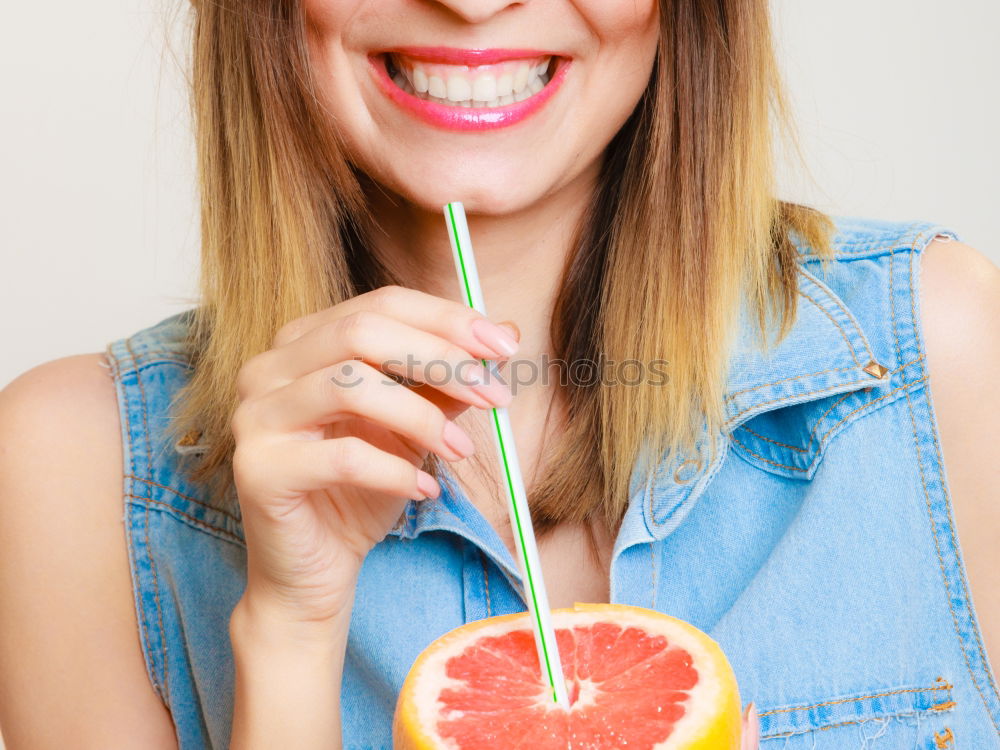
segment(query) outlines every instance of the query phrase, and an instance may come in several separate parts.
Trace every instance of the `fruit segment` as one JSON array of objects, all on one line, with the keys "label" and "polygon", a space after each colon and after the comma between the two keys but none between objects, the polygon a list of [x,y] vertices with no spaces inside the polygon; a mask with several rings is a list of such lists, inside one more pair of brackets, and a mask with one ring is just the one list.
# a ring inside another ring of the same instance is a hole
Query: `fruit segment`
[{"label": "fruit segment", "polygon": [[487,748],[529,748],[541,750],[604,750],[612,747],[633,750],[727,750],[739,748],[740,702],[734,676],[720,648],[707,635],[678,619],[644,609],[614,605],[579,605],[573,610],[554,610],[553,621],[570,699],[569,711],[552,705],[546,684],[542,682],[532,631],[526,615],[505,616],[472,623],[447,634],[426,649],[409,674],[396,709],[395,747],[460,750]]}]

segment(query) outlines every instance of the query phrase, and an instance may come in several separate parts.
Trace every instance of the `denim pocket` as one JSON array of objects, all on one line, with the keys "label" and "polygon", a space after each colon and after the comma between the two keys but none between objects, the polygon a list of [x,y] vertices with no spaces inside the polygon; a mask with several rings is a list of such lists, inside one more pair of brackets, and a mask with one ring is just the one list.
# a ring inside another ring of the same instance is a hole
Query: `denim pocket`
[{"label": "denim pocket", "polygon": [[955,750],[958,739],[948,723],[956,705],[952,697],[952,685],[940,676],[933,684],[890,687],[869,692],[837,696],[815,701],[771,707],[759,706],[762,750],[773,747],[794,750],[801,748],[820,750],[863,748],[874,750]]}]

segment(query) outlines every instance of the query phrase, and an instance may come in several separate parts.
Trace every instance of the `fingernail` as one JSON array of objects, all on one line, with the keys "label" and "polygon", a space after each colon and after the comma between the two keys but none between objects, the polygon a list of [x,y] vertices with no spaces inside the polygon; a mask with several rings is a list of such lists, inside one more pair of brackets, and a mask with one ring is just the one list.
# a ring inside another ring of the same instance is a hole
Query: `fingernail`
[{"label": "fingernail", "polygon": [[475,392],[486,400],[490,406],[507,406],[512,398],[511,391],[496,373],[492,373],[484,367],[475,365],[462,372],[465,384],[469,385]]},{"label": "fingernail", "polygon": [[460,457],[467,457],[472,455],[475,450],[474,444],[468,435],[459,427],[453,422],[449,420],[445,424],[442,436],[443,442],[456,454]]},{"label": "fingernail", "polygon": [[440,490],[438,483],[432,476],[418,468],[417,473],[417,486],[419,491],[424,497],[434,499],[438,497]]},{"label": "fingernail", "polygon": [[476,319],[472,325],[472,331],[477,340],[496,354],[502,356],[511,356],[518,350],[518,343],[509,333],[502,328],[484,319]]}]

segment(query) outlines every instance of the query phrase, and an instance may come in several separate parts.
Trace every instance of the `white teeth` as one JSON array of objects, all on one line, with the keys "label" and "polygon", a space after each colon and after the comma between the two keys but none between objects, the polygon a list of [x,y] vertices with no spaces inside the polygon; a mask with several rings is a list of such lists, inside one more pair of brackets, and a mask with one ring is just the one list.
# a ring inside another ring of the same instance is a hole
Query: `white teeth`
[{"label": "white teeth", "polygon": [[500,97],[508,96],[513,94],[513,76],[509,73],[503,73],[497,81],[497,95]]},{"label": "white teeth", "polygon": [[431,96],[443,99],[447,98],[447,88],[444,82],[440,77],[433,75],[429,77],[429,85],[428,92]]},{"label": "white teeth", "polygon": [[513,89],[515,93],[523,90],[527,85],[531,70],[528,64],[522,63],[518,67],[513,79]]},{"label": "white teeth", "polygon": [[519,63],[512,73],[507,71],[498,77],[493,73],[483,73],[470,79],[471,72],[467,66],[456,66],[454,74],[447,75],[447,81],[440,75],[432,75],[421,65],[399,65],[392,77],[393,82],[401,89],[419,98],[453,106],[485,108],[499,107],[522,101],[541,91],[549,81],[548,70],[550,61],[533,66],[527,63]]},{"label": "white teeth", "polygon": [[415,90],[420,93],[424,93],[428,91],[429,87],[429,82],[428,77],[422,68],[414,68],[412,80]]},{"label": "white teeth", "polygon": [[497,97],[497,83],[495,78],[492,74],[486,73],[477,77],[472,87],[472,99],[484,102],[489,102]]},{"label": "white teeth", "polygon": [[450,101],[457,102],[461,102],[472,99],[472,88],[469,82],[464,76],[457,75],[453,75],[449,77],[447,84],[447,97]]}]

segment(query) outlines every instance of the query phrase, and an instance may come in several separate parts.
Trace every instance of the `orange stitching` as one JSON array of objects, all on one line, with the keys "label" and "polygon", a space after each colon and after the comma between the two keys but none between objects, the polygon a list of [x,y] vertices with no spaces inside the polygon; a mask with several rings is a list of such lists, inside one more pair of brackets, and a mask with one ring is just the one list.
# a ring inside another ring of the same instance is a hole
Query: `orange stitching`
[{"label": "orange stitching", "polygon": [[[645,491],[649,498],[648,509],[648,518],[653,525],[658,527],[665,524],[670,516],[662,521],[658,521],[655,515],[654,504],[655,497],[654,493],[650,491],[650,482],[646,482]],[[715,448],[716,444],[722,436],[718,431],[712,444],[712,450],[710,464],[716,460]],[[681,503],[693,492],[695,484],[686,487],[687,491],[680,500]],[[707,431],[703,422],[702,429],[702,435],[706,435]],[[660,476],[658,468],[656,476]],[[654,477],[651,481],[656,481]]]},{"label": "orange stitching", "polygon": [[[124,414],[128,445],[123,445],[123,450],[127,449],[129,462],[133,476],[135,471],[135,460],[132,439],[131,418],[130,420],[131,405],[126,391],[121,410]],[[137,611],[137,617],[145,646],[145,652],[151,656],[152,652],[146,620],[145,608],[141,606],[141,611]],[[155,690],[166,706],[167,702],[154,667],[149,674],[150,680]],[[130,557],[134,554],[132,539],[131,523],[126,523],[126,531]],[[117,363],[117,358],[110,343],[107,348],[109,355],[108,359]],[[115,375],[120,374],[120,368],[115,365]],[[120,387],[125,388],[122,382]],[[148,546],[148,535],[146,543]]]},{"label": "orange stitching", "polygon": [[[799,398],[812,395],[826,391],[834,390],[841,387],[849,385],[858,385],[866,382],[870,382],[871,378],[869,377],[861,380],[850,381],[846,383],[837,384],[799,394],[794,395],[795,398]],[[746,412],[759,407],[788,400],[793,397],[787,394],[785,396],[758,403],[751,406],[735,415],[725,422],[725,426],[727,426],[735,421]],[[843,369],[855,369],[853,368],[840,368]]]},{"label": "orange stitching", "polygon": [[948,710],[956,706],[957,704],[954,700],[949,700],[941,703],[935,704],[931,706],[931,710],[939,711],[943,711]]},{"label": "orange stitching", "polygon": [[[176,350],[165,349],[147,350],[142,352],[141,356],[137,356],[132,352],[130,347],[130,352],[135,367],[142,367],[163,362],[167,362],[184,366],[189,368],[193,368],[193,364],[190,358],[184,355],[183,351],[179,352]],[[122,341],[128,346],[128,340],[124,339]],[[167,357],[178,357],[175,359],[170,359]],[[161,356],[161,360],[156,358]],[[128,372],[135,371],[130,369]]]},{"label": "orange stitching", "polygon": [[918,714],[919,710],[908,711],[898,712],[889,716],[878,716],[840,722],[821,726],[814,728],[807,728],[795,730],[788,732],[775,734],[761,735],[761,739],[766,739],[785,738],[816,730],[827,730],[844,726],[860,724],[871,721],[878,721],[883,720],[892,716],[900,716]]},{"label": "orange stitching", "polygon": [[478,548],[483,574],[485,595],[487,612],[487,617],[492,617],[491,605],[491,601],[487,563],[485,556],[482,550]]},{"label": "orange stitching", "polygon": [[926,687],[901,689],[827,701],[801,706],[797,706],[760,712],[758,716],[763,716],[781,713],[785,713],[797,711],[802,711],[820,707],[860,701],[873,698],[912,693],[932,691],[949,690],[954,686],[947,684]]},{"label": "orange stitching", "polygon": [[817,447],[817,453],[809,465],[803,468],[782,464],[769,459],[755,452],[731,435],[731,438],[752,455],[768,463],[781,468],[807,473],[820,458],[822,447],[829,438],[832,431],[854,414],[877,402],[882,400],[901,390],[907,389],[913,385],[922,382],[926,378],[920,378],[900,386],[875,399],[866,402],[850,412],[833,424],[820,441]]},{"label": "orange stitching", "polygon": [[852,415],[872,404],[876,403],[886,398],[894,393],[907,388],[918,383],[922,382],[927,378],[921,378],[911,381],[889,391],[878,398],[874,399],[863,404],[850,412],[837,422],[833,424],[820,440],[820,448],[825,443],[833,430]]},{"label": "orange stitching", "polygon": [[[911,418],[911,424],[920,475],[940,568],[955,629],[960,645],[964,645],[958,619],[952,603],[951,589],[943,563],[943,559],[930,501],[916,429],[916,422],[912,404],[907,394],[907,401]],[[954,520],[951,510],[950,495],[944,479],[943,459],[935,432],[932,428],[931,432],[935,448],[939,473],[942,478],[942,492],[944,496],[952,542],[956,551],[959,549],[956,537]],[[917,252],[912,252],[909,259],[909,283],[911,303],[911,321],[914,333],[914,339],[919,351],[924,350],[917,323],[916,310],[916,293],[913,282],[914,278],[913,260]],[[1000,727],[993,716],[983,691],[973,671],[968,655],[963,647],[962,652],[971,678],[996,731],[1000,734]],[[989,663],[985,658],[981,638],[973,619],[973,631],[978,649],[989,677]],[[959,581],[967,602],[971,601],[966,582],[959,565]],[[930,389],[928,386],[925,399],[932,418],[934,413]],[[890,250],[890,287],[892,285],[893,254]],[[896,333],[896,345],[899,353],[899,339]],[[923,363],[920,370],[927,377]],[[896,332],[895,319],[893,315],[894,335]],[[996,694],[996,684],[990,684]]]},{"label": "orange stitching", "polygon": [[[800,452],[807,452],[806,448],[795,446],[778,441],[760,434],[743,425],[742,425],[737,429],[741,429],[760,439],[776,445]],[[851,392],[849,392],[834,404],[838,403],[849,396]]]},{"label": "orange stitching", "polygon": [[[959,546],[956,534],[949,493],[944,480],[943,459],[935,430],[931,430],[939,472],[942,477],[942,487],[945,491],[948,498],[946,505],[949,521],[950,533],[954,549],[958,550]],[[914,335],[919,350],[923,350],[923,345],[919,335],[916,310],[916,295],[913,282],[914,276],[913,262],[916,254],[911,252],[909,260],[909,281],[911,301],[911,318],[913,323]],[[988,680],[992,677],[979,630],[973,622],[973,631],[980,657],[986,669],[986,673]],[[959,579],[966,597],[971,602],[971,596],[967,586],[966,576],[962,573],[963,568],[959,565]],[[933,414],[932,394],[928,386],[927,393],[927,401]],[[997,693],[996,685],[990,681],[995,693]],[[925,373],[925,367],[921,362],[921,372]],[[941,235],[937,234],[931,238],[931,242]]]},{"label": "orange stitching", "polygon": [[[855,391],[849,391],[832,403],[828,409],[817,417],[816,423],[810,431],[805,445],[808,446],[812,443],[814,434],[818,428],[824,417],[836,408],[845,399],[849,397]],[[737,429],[743,430],[770,443],[804,453],[808,451],[808,447],[804,448],[775,440],[752,430],[745,425],[740,425]],[[908,367],[924,358],[922,354],[920,356],[898,367],[894,370],[890,370],[887,374],[892,375]]]},{"label": "orange stitching", "polygon": [[[850,351],[852,358],[857,366],[861,366],[854,350],[854,347],[841,324],[823,307],[814,299],[810,295],[799,289],[799,294],[807,298],[829,318],[834,325],[838,328]],[[874,359],[874,357],[869,358]]]},{"label": "orange stitching", "polygon": [[[167,658],[166,634],[163,626],[162,611],[159,593],[158,575],[154,559],[150,548],[149,531],[148,506],[144,513],[145,530],[144,528],[146,551],[153,578],[153,589],[161,640],[161,647],[163,663],[163,690],[166,695],[165,699],[169,704],[169,680]],[[152,458],[148,425],[148,413],[146,396],[137,360],[129,340],[125,338],[125,345],[135,366],[135,374],[140,393],[142,409],[144,438],[147,456],[147,472],[152,471]]]},{"label": "orange stitching", "polygon": [[154,499],[128,493],[125,496],[131,498],[155,505],[177,514],[196,525],[204,528],[209,531],[215,532],[240,545],[245,547],[245,543],[238,537],[230,532],[224,530],[207,523],[183,511],[168,503]]},{"label": "orange stitching", "polygon": [[[880,238],[873,238],[866,240],[848,243],[834,243],[836,248],[840,249],[845,248],[862,248],[859,250],[850,251],[846,254],[856,254],[867,250],[876,251],[885,251],[886,247],[896,240],[891,240],[887,243],[885,237]],[[930,230],[924,229],[914,237],[914,243],[924,236]],[[907,244],[905,240],[896,245],[895,249],[899,249]],[[911,228],[922,222],[915,222],[907,228]],[[943,234],[953,235],[946,230]],[[805,245],[811,249],[811,246]],[[936,227],[941,225],[933,225]]]},{"label": "orange stitching", "polygon": [[[762,384],[730,394],[723,401],[728,402],[740,394],[788,381],[830,372],[855,369],[848,367],[832,368],[812,373],[781,379],[770,383]],[[799,289],[798,293],[810,300],[814,305],[828,316],[841,332],[851,351],[851,355],[857,365],[860,366],[855,353],[854,348],[842,326],[811,296]],[[801,275],[822,290],[821,282],[815,276],[808,272],[800,266],[796,269]],[[845,312],[860,333],[860,327],[855,319],[845,309]],[[870,350],[865,348],[871,359],[875,359]],[[843,306],[835,299],[835,303],[843,310]],[[836,297],[831,292],[831,299]]]},{"label": "orange stitching", "polygon": [[[862,330],[857,320],[851,311],[845,307],[838,294],[832,294],[831,297],[835,303],[854,326],[858,332],[865,346],[865,351],[870,360],[875,360],[874,355],[870,348]],[[816,284],[820,285],[820,280],[804,269],[800,268],[803,273],[811,277]],[[853,344],[851,344],[852,354],[854,353]]]},{"label": "orange stitching", "polygon": [[943,731],[939,732],[935,732],[934,737],[936,748],[942,750],[947,747],[955,739],[951,729],[949,727],[945,727]]},{"label": "orange stitching", "polygon": [[737,396],[742,394],[789,381],[801,379],[831,372],[838,372],[857,369],[858,368],[848,366],[848,367],[829,368],[819,371],[792,376],[775,381],[747,388],[730,394],[725,398],[725,402],[731,401]]},{"label": "orange stitching", "polygon": [[[924,493],[924,502],[927,507],[927,515],[931,523],[931,533],[934,538],[934,550],[937,554],[938,561],[952,622],[959,645],[964,646],[961,631],[958,626],[958,615],[951,600],[951,586],[948,582],[948,576],[944,568],[944,558],[941,552],[941,543],[938,537],[937,524],[934,520],[934,513],[931,509],[931,498],[927,486],[927,479],[924,473],[924,465],[920,450],[920,443],[917,439],[917,424],[909,394],[906,394],[906,404],[910,413],[910,428],[913,434],[913,447],[917,455],[917,468],[920,474],[920,483]],[[889,251],[889,276],[890,310],[892,317],[892,329],[896,342],[896,360],[901,359],[898,330],[896,326],[896,296],[893,290],[893,280],[895,264],[894,249]],[[976,677],[972,670],[972,665],[963,646],[962,655],[965,659],[965,665],[990,718],[994,728],[1000,734],[1000,730],[989,709],[989,705]],[[915,310],[915,304],[913,286],[913,265],[911,256],[910,263],[910,302],[911,310]],[[922,348],[918,334],[916,340],[918,351]],[[927,388],[927,402],[930,406],[930,388]],[[916,321],[914,317],[913,325],[916,332]],[[955,523],[950,517],[949,509],[949,521]],[[924,372],[922,364],[920,372]]]},{"label": "orange stitching", "polygon": [[207,509],[218,512],[234,521],[238,524],[241,524],[241,520],[234,515],[223,509],[210,505],[203,501],[180,492],[172,487],[147,479],[132,475],[131,478],[137,481],[157,487],[168,491],[183,499],[187,500]]},{"label": "orange stitching", "polygon": [[162,358],[149,361],[144,361],[140,364],[137,363],[134,371],[152,366],[163,364],[172,364],[191,369],[191,365],[190,362],[173,359]]},{"label": "orange stitching", "polygon": [[[752,430],[744,424],[737,429],[741,429],[755,436],[768,442],[800,452],[808,452],[808,447],[813,441],[815,432],[824,418],[837,406],[855,392],[852,391],[845,394],[831,405],[826,411],[817,418],[814,427],[809,433],[805,448],[784,443],[767,437]],[[889,376],[898,372],[923,359],[923,354],[921,356],[889,372]]]}]

